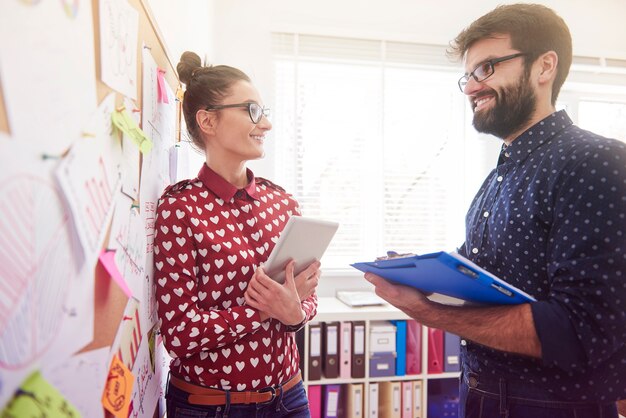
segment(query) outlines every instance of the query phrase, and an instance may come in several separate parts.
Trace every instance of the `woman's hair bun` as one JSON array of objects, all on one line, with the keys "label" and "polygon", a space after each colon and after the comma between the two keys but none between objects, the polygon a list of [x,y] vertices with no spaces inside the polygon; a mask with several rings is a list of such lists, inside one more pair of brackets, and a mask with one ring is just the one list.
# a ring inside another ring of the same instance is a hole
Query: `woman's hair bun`
[{"label": "woman's hair bun", "polygon": [[188,85],[193,75],[194,71],[202,67],[201,58],[195,53],[190,51],[186,51],[181,55],[180,62],[178,63],[176,68],[181,82]]}]

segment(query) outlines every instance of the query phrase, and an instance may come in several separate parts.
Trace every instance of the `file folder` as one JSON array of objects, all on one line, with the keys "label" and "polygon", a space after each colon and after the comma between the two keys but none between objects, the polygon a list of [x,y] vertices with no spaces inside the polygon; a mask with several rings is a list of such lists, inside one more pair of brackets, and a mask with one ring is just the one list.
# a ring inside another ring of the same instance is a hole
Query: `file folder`
[{"label": "file folder", "polygon": [[309,403],[309,407],[311,418],[322,418],[322,387],[319,385],[309,385],[307,389],[307,394]]},{"label": "file folder", "polygon": [[379,384],[375,382],[369,384],[369,396],[368,398],[369,402],[368,413],[367,418],[378,418],[379,392]]},{"label": "file folder", "polygon": [[456,372],[460,371],[460,337],[456,335],[449,332],[445,332],[444,337],[444,372]]},{"label": "file folder", "polygon": [[406,374],[410,375],[419,374],[421,373],[421,366],[422,358],[421,354],[422,350],[422,340],[421,336],[422,332],[421,324],[414,320],[406,320],[407,328],[406,360]]},{"label": "file folder", "polygon": [[440,329],[428,328],[428,373],[434,374],[443,372],[443,343],[444,331]]},{"label": "file folder", "polygon": [[413,418],[413,386],[411,381],[403,381],[401,384],[402,395],[401,404],[401,414],[402,418]]},{"label": "file folder", "polygon": [[433,292],[476,303],[487,304],[518,304],[536,301],[532,296],[497,277],[456,253],[439,252],[417,256],[417,255],[379,260],[372,262],[359,262],[350,265],[363,272],[371,272],[391,281],[414,287],[428,293]]},{"label": "file folder", "polygon": [[422,408],[423,386],[422,381],[418,380],[412,382],[413,390],[413,418],[423,418],[423,406]]},{"label": "file folder", "polygon": [[382,381],[384,382],[379,382],[379,416],[382,418],[402,418],[401,413],[401,382]]},{"label": "file folder", "polygon": [[340,366],[339,376],[342,378],[351,378],[352,346],[352,324],[346,321],[342,321],[340,327],[340,331],[341,335],[340,340],[340,349],[339,360]]},{"label": "file folder", "polygon": [[323,418],[337,418],[339,410],[339,403],[340,385],[325,385],[324,388],[323,416]]},{"label": "file folder", "polygon": [[309,324],[309,346],[308,369],[308,380],[321,380],[322,364],[322,335],[321,326],[318,322],[313,324]]},{"label": "file folder", "polygon": [[365,329],[365,321],[352,321],[352,351],[351,374],[352,378],[365,378],[365,340],[366,336]]},{"label": "file folder", "polygon": [[339,337],[340,323],[337,321],[333,322],[322,323],[323,344],[322,357],[322,367],[323,373],[326,378],[339,378]]},{"label": "file folder", "polygon": [[392,322],[396,327],[396,363],[395,374],[398,376],[402,376],[406,375],[406,360],[407,338],[407,324],[405,320],[397,320]]},{"label": "file folder", "polygon": [[348,384],[347,386],[345,408],[345,417],[354,418],[363,418],[363,384]]}]

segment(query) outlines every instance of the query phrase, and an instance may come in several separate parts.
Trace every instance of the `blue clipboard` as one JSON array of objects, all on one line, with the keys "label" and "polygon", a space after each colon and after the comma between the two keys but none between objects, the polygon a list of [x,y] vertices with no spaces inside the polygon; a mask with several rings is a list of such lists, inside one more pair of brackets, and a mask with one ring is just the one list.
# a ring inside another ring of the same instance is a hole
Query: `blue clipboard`
[{"label": "blue clipboard", "polygon": [[394,258],[369,262],[359,262],[350,265],[363,272],[371,272],[391,281],[416,288],[427,293],[433,292],[476,303],[485,304],[518,304],[536,301],[533,297],[500,279],[460,255],[456,253],[437,252],[429,254]]}]

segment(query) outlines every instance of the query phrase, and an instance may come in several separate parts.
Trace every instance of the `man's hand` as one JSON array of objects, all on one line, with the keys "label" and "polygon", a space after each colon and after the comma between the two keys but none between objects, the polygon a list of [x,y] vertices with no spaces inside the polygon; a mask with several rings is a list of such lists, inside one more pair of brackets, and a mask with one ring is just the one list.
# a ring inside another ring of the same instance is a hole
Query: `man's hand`
[{"label": "man's hand", "polygon": [[414,318],[419,318],[421,314],[434,305],[435,303],[428,300],[425,294],[412,287],[393,283],[375,274],[369,272],[364,275],[365,279],[374,285],[376,294],[408,315]]}]

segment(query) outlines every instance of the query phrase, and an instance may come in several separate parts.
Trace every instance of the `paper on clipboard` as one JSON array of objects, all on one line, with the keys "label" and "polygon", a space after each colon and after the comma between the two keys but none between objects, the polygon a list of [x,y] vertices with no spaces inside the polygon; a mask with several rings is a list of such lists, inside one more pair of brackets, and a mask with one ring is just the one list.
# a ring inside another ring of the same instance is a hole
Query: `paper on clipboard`
[{"label": "paper on clipboard", "polygon": [[423,255],[413,255],[370,262],[359,262],[350,265],[363,272],[371,272],[391,281],[414,287],[424,292],[431,292],[466,301],[482,304],[518,304],[536,301],[533,297],[521,290],[509,284],[456,253],[437,252]]}]

